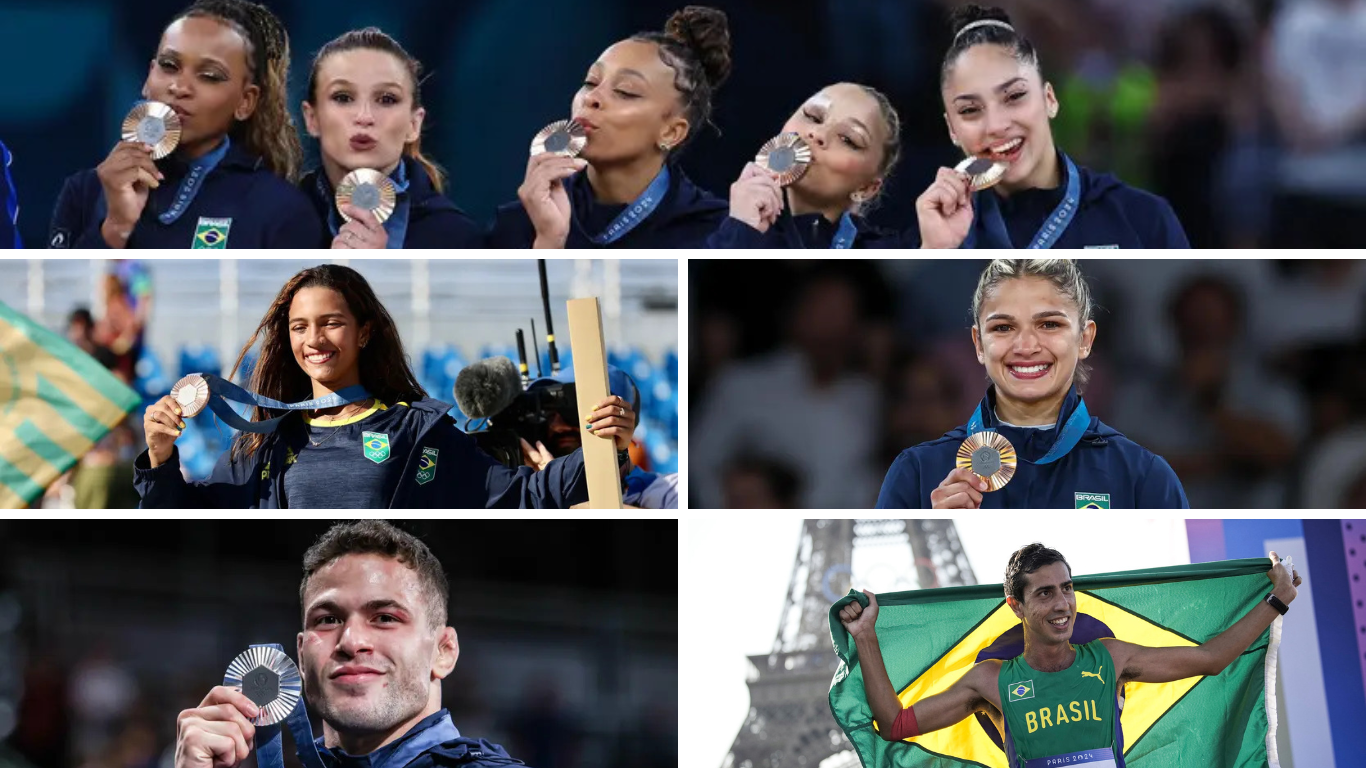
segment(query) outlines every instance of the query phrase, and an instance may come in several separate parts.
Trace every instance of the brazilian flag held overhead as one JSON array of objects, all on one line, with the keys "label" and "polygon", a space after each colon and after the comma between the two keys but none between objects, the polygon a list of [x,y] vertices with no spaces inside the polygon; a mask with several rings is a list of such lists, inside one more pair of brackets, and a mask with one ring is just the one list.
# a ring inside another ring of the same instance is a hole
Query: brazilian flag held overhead
[{"label": "brazilian flag held overhead", "polygon": [[[1131,768],[1183,768],[1190,766],[1275,767],[1275,663],[1282,618],[1278,620],[1219,676],[1190,678],[1166,684],[1130,683],[1124,687],[1122,725],[1125,762]],[[1072,643],[1080,645],[1105,636],[1153,647],[1198,645],[1215,637],[1251,610],[1270,590],[1268,559],[1258,558],[1075,577],[1077,616]],[[1023,626],[1005,602],[1002,584],[908,591],[878,595],[877,633],[886,666],[903,706],[948,688],[980,660],[1013,658],[1023,653]],[[853,641],[837,617],[841,608],[864,595],[851,593],[831,607],[830,621],[835,650],[841,660],[829,694],[831,708],[866,768],[1008,768],[1000,737],[990,719],[978,714],[948,728],[895,743],[884,741],[875,730]]]},{"label": "brazilian flag held overhead", "polygon": [[0,508],[19,508],[35,503],[51,483],[68,470],[104,436],[140,404],[139,396],[105,369],[100,363],[60,336],[0,302]]}]

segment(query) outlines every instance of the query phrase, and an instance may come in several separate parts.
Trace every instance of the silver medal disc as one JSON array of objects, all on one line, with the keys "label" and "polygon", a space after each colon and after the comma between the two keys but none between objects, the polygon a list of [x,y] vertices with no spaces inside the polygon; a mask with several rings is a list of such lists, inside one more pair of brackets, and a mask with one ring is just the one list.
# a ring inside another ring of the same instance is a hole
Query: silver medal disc
[{"label": "silver medal disc", "polygon": [[149,115],[139,120],[136,131],[138,141],[150,145],[156,145],[167,135],[167,129],[164,120],[159,117]]},{"label": "silver medal disc", "polygon": [[989,477],[1001,470],[1001,453],[991,446],[982,446],[973,451],[971,458],[971,467],[974,474],[984,477]]},{"label": "silver medal disc", "polygon": [[261,709],[253,724],[259,726],[270,726],[284,721],[298,704],[302,694],[302,685],[299,671],[293,661],[284,653],[274,648],[266,647],[252,647],[235,658],[230,664],[224,677],[225,685],[237,687]]},{"label": "silver medal disc", "polygon": [[352,205],[365,210],[373,211],[379,208],[381,204],[381,193],[379,189],[376,185],[369,183],[364,183],[357,186],[352,194],[351,201]]}]

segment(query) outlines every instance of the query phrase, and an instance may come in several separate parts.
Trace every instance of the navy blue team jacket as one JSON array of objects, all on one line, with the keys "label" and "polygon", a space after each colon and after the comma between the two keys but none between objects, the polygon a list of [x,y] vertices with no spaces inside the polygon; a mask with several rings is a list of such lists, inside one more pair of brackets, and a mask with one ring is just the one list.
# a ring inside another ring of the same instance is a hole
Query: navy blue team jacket
[{"label": "navy blue team jacket", "polygon": [[418,722],[404,736],[366,755],[352,756],[339,749],[325,748],[323,736],[315,739],[319,756],[325,768],[461,768],[495,768],[524,765],[522,761],[512,758],[502,746],[480,739],[462,737],[451,722],[448,710],[443,709]]},{"label": "navy blue team jacket", "polygon": [[[717,230],[707,241],[707,247],[751,249],[762,248],[793,249],[829,249],[839,223],[832,223],[821,214],[815,213],[793,216],[785,209],[778,220],[765,232],[760,232],[746,223],[728,215]],[[852,217],[857,232],[852,248],[889,248],[908,247],[902,235],[875,227],[860,215]]]},{"label": "navy blue team jacket", "polygon": [[[452,406],[430,398],[411,404],[400,428],[413,437],[399,485],[389,506],[393,508],[566,508],[589,499],[581,450],[551,462],[542,472],[526,467],[508,468],[477,448],[476,440],[458,429],[447,413]],[[177,448],[166,463],[151,469],[146,450],[135,461],[134,484],[142,499],[142,508],[280,508],[287,444],[272,432],[250,460],[229,462],[230,451],[223,451],[208,481],[187,483],[182,476]],[[424,447],[438,450],[434,481],[419,484],[417,477]],[[280,424],[279,430],[302,428],[302,419],[293,413]]]},{"label": "navy blue team jacket", "polygon": [[[434,187],[425,169],[411,158],[405,156],[402,161],[408,181],[409,219],[402,247],[406,249],[445,248],[480,248],[484,246],[484,229]],[[326,223],[334,208],[335,191],[321,168],[303,176],[299,186],[308,196],[320,218]],[[329,247],[334,236],[329,227],[325,231],[321,247]]]},{"label": "navy blue team jacket", "polygon": [[[1103,508],[1190,508],[1182,486],[1167,462],[1092,416],[1083,438],[1065,457],[1041,466],[1030,463],[1044,457],[1081,399],[1074,386],[1065,398],[1055,428],[1047,430],[1003,426],[995,416],[995,387],[990,387],[981,404],[985,428],[997,430],[1012,443],[1020,457],[1014,477],[999,491],[983,493],[982,509],[1020,508],[1079,509],[1094,503]],[[902,451],[886,475],[877,503],[877,508],[932,508],[930,495],[955,467],[956,451],[968,435],[966,424],[939,438]]]},{"label": "navy blue team jacket", "polygon": [[[652,249],[704,247],[707,240],[728,216],[729,203],[692,184],[679,166],[670,164],[670,186],[658,208],[647,219],[616,241],[604,247],[594,243],[591,237],[603,231],[625,206],[595,203],[584,170],[567,179],[567,189],[571,203],[571,224],[565,248],[645,248]],[[499,206],[488,240],[488,248],[532,248],[535,238],[535,228],[519,200]]]},{"label": "navy blue team jacket", "polygon": [[[197,196],[187,209],[173,224],[162,224],[157,215],[170,209],[188,167],[173,155],[156,162],[165,177],[160,186],[152,191],[126,248],[316,248],[323,239],[325,225],[303,193],[265,167],[262,160],[233,143],[218,166],[207,175]],[[60,193],[48,235],[49,248],[103,248],[108,247],[99,231],[108,211],[103,189],[93,167],[67,178]]]},{"label": "navy blue team jacket", "polygon": [[9,172],[12,156],[4,144],[0,141],[0,248],[10,249],[22,247],[17,228],[18,202]]}]

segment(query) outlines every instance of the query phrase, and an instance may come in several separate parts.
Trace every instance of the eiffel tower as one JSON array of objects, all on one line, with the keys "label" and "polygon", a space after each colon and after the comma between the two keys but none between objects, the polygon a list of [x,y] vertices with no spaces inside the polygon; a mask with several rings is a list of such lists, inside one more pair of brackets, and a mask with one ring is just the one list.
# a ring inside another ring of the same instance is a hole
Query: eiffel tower
[{"label": "eiffel tower", "polygon": [[[858,768],[859,760],[829,710],[828,691],[838,663],[830,638],[829,606],[849,591],[855,554],[898,556],[914,564],[915,583],[907,583],[908,569],[902,568],[894,590],[975,584],[975,579],[951,520],[845,520],[805,520],[786,598],[772,652],[749,657],[752,669],[748,682],[752,706],[721,768]],[[861,587],[868,577],[860,572]]]}]

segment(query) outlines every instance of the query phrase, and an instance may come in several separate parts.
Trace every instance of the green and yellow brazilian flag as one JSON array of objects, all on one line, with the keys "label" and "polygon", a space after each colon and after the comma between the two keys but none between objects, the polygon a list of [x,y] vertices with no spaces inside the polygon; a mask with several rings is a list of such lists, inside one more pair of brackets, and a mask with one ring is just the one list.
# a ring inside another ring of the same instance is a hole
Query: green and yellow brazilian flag
[{"label": "green and yellow brazilian flag", "polygon": [[76,464],[80,458],[141,403],[138,395],[75,345],[0,302],[0,508],[20,508],[38,501],[49,484]]},{"label": "green and yellow brazilian flag", "polygon": [[[1275,664],[1280,624],[1273,625],[1219,676],[1190,678],[1166,684],[1126,684],[1121,718],[1125,761],[1129,768],[1178,768],[1186,766],[1275,767]],[[1261,601],[1270,588],[1268,559],[1258,558],[1075,577],[1077,616],[1072,643],[1079,645],[1104,636],[1153,647],[1199,645],[1224,631]],[[1023,653],[1023,627],[1004,600],[1002,584],[908,591],[878,595],[877,633],[886,666],[903,706],[947,689],[980,660],[1013,658]],[[831,607],[830,622],[835,649],[841,661],[828,696],[833,713],[867,768],[958,768],[962,766],[1008,767],[998,732],[988,718],[980,714],[945,729],[892,744],[876,734],[854,645],[837,614],[855,598],[866,605],[867,597],[852,592]]]}]

